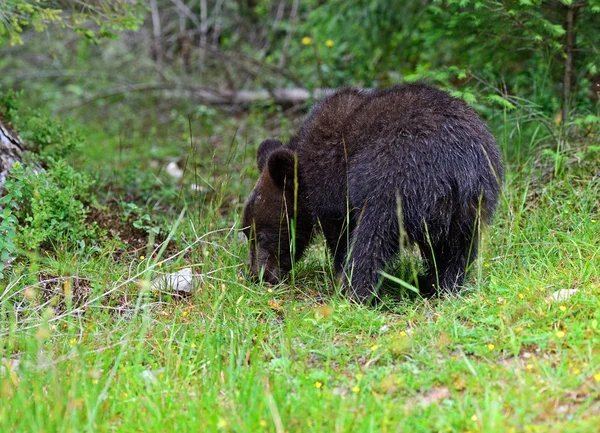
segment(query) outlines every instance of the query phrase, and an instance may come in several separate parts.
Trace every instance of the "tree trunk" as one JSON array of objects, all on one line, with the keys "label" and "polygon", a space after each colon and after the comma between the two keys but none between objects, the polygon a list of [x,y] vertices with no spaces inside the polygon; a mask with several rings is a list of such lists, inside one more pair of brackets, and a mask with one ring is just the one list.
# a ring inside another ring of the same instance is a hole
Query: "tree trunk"
[{"label": "tree trunk", "polygon": [[18,136],[12,130],[6,122],[0,117],[0,192],[2,189],[8,172],[15,162],[21,161],[22,154],[25,149],[24,145]]}]

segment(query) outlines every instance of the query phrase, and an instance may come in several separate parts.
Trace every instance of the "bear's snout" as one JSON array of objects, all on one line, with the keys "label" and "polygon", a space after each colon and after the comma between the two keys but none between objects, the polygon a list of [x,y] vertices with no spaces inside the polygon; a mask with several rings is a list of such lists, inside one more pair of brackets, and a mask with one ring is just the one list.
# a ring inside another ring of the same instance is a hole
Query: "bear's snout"
[{"label": "bear's snout", "polygon": [[244,272],[244,277],[249,280],[254,282],[263,281],[273,285],[280,283],[279,268],[270,268],[266,266],[261,266],[249,264],[247,268]]}]

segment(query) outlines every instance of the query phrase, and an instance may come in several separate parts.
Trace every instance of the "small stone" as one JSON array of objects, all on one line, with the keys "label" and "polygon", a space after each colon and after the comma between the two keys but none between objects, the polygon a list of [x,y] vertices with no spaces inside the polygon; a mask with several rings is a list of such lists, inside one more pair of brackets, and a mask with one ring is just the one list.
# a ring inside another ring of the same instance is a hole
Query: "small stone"
[{"label": "small stone", "polygon": [[574,295],[580,290],[578,289],[564,289],[556,291],[550,295],[548,299],[551,301],[565,301],[572,297]]},{"label": "small stone", "polygon": [[379,332],[381,334],[383,334],[389,331],[391,327],[390,326],[389,324],[386,324],[380,327]]},{"label": "small stone", "polygon": [[184,172],[182,169],[178,167],[177,163],[172,161],[173,162],[169,162],[166,168],[166,172],[172,177],[176,180],[182,179]]},{"label": "small stone", "polygon": [[160,374],[164,373],[164,368],[156,370],[144,370],[140,373],[140,377],[146,381],[146,382],[154,384],[158,382],[158,377]]},{"label": "small stone", "polygon": [[177,272],[164,275],[157,279],[152,284],[152,290],[169,292],[190,293],[192,292],[193,275],[191,268],[183,268]]},{"label": "small stone", "polygon": [[348,394],[348,388],[339,386],[338,387],[334,387],[332,391],[333,395],[342,396],[344,396]]},{"label": "small stone", "polygon": [[20,364],[20,358],[0,358],[0,378],[16,372],[19,368]]},{"label": "small stone", "polygon": [[207,187],[199,185],[195,183],[194,183],[190,185],[190,187],[191,191],[198,192],[205,194],[209,192],[209,190]]}]

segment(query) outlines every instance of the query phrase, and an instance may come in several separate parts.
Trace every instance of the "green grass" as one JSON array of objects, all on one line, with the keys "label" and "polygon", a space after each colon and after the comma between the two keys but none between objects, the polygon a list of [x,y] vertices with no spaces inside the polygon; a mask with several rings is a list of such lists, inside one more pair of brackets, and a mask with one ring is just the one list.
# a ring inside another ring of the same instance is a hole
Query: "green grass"
[{"label": "green grass", "polygon": [[[404,295],[388,296],[377,309],[350,304],[333,289],[323,241],[319,240],[296,270],[294,283],[273,288],[244,281],[239,276],[248,251],[232,228],[239,222],[242,204],[256,176],[254,147],[265,131],[263,118],[233,122],[210,120],[218,125],[193,137],[193,151],[187,135],[152,138],[162,146],[150,147],[144,138],[133,134],[128,144],[91,133],[78,163],[84,171],[102,164],[96,191],[99,202],[138,201],[175,240],[161,255],[153,248],[122,253],[120,243],[108,242],[94,251],[79,252],[74,246],[64,245],[19,261],[0,290],[0,354],[4,367],[0,376],[0,432],[153,431],[296,432],[586,432],[595,431],[600,422],[600,220],[598,205],[600,181],[592,168],[575,165],[560,178],[547,178],[544,168],[509,166],[502,201],[479,261],[470,274],[467,289],[455,297],[429,301]],[[151,292],[148,282],[161,272],[168,272],[190,265],[198,276],[193,295],[182,298]],[[149,162],[175,155],[188,159],[184,183],[174,182]],[[552,301],[549,296],[560,289],[579,289],[569,300]],[[207,190],[192,192],[188,185],[195,180]]]}]

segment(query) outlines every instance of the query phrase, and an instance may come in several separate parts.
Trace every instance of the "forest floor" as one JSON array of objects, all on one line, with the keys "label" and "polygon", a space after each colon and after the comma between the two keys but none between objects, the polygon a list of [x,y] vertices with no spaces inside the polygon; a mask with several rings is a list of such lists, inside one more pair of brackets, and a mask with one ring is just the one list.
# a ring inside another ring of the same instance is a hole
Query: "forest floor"
[{"label": "forest floor", "polygon": [[[237,235],[243,202],[258,175],[253,155],[260,139],[290,132],[292,122],[280,118],[275,127],[269,117],[254,114],[222,120],[227,115],[203,114],[188,125],[184,118],[167,137],[142,129],[119,135],[109,129],[84,131],[85,143],[70,160],[71,165],[95,178],[87,222],[97,227],[94,243],[52,244],[18,259],[0,287],[0,430],[4,432],[195,431],[252,432],[593,432],[600,426],[600,179],[595,165],[573,156],[559,173],[532,155],[521,158],[509,156],[502,200],[477,261],[460,295],[426,300],[395,289],[376,308],[350,304],[334,287],[331,267],[322,238],[317,240],[288,283],[272,287],[240,278],[248,247]],[[151,285],[160,275],[190,267],[195,275],[192,293],[182,295],[153,291]]]}]

